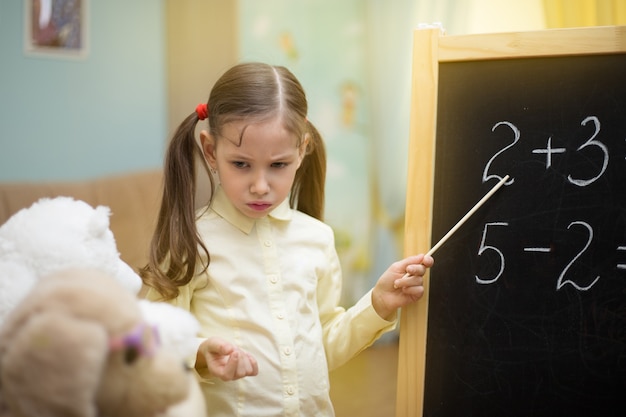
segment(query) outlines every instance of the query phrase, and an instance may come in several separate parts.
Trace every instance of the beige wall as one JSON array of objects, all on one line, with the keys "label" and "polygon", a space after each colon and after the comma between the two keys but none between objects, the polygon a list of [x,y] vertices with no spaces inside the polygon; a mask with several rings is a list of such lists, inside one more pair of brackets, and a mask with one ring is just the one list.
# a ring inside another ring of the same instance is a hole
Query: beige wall
[{"label": "beige wall", "polygon": [[[222,73],[238,61],[238,37],[237,0],[166,0],[166,59],[168,131],[168,142],[178,125],[195,109],[197,104],[207,101],[212,86]],[[210,195],[209,181],[203,170],[199,169],[197,177],[196,206],[202,206],[207,202]],[[196,161],[196,166],[200,167],[200,161]]]},{"label": "beige wall", "polygon": [[206,102],[212,85],[225,70],[237,62],[238,57],[237,36],[238,27],[237,20],[237,0],[166,0],[166,52],[168,120],[168,131],[170,136],[182,120],[191,113],[199,102]]}]

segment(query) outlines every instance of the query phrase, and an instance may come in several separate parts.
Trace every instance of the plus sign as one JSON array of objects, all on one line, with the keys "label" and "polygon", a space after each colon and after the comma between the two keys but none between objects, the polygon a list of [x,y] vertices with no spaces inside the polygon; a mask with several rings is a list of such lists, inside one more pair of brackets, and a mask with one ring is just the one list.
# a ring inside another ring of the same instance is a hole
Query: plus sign
[{"label": "plus sign", "polygon": [[546,154],[546,169],[550,167],[551,167],[552,159],[552,154],[559,153],[563,153],[567,150],[564,148],[552,148],[551,142],[552,138],[551,136],[548,140],[546,148],[540,148],[532,150],[532,153],[537,154]]}]

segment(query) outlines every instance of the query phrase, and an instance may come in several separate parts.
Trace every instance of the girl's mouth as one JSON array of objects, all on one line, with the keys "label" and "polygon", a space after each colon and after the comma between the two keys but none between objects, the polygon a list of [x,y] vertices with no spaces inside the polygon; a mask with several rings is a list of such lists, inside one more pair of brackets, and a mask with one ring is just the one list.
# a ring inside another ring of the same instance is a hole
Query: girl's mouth
[{"label": "girl's mouth", "polygon": [[269,203],[248,203],[248,205],[252,210],[259,211],[264,211],[268,209],[272,205]]}]

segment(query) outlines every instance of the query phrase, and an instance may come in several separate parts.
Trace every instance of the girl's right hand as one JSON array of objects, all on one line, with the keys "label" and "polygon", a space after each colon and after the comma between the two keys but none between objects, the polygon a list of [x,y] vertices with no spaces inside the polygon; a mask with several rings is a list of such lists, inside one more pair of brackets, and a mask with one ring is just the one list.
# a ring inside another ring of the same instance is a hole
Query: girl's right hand
[{"label": "girl's right hand", "polygon": [[197,354],[195,368],[201,376],[205,376],[208,370],[208,376],[216,377],[224,381],[231,381],[250,376],[254,376],[258,374],[258,364],[255,358],[251,355],[233,344],[226,341],[218,337],[211,337],[204,341],[200,346]]}]

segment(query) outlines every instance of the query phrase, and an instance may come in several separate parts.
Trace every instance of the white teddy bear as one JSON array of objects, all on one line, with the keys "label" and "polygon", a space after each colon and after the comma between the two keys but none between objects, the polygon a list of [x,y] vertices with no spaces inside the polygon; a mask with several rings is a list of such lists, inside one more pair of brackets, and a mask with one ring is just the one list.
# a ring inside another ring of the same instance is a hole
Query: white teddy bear
[{"label": "white teddy bear", "polygon": [[108,207],[100,206],[94,209],[85,202],[66,197],[59,197],[53,199],[45,198],[16,213],[0,227],[0,319],[0,325],[4,320],[5,315],[16,306],[40,277],[71,267],[76,268],[92,268],[99,269],[114,277],[134,294],[138,293],[141,286],[141,278],[120,258],[113,234],[109,228],[110,211]]},{"label": "white teddy bear", "polygon": [[[141,278],[120,257],[113,234],[109,227],[110,208],[104,206],[92,207],[85,202],[68,197],[42,198],[28,208],[23,209],[16,213],[0,227],[0,328],[9,313],[23,300],[42,277],[68,269],[83,268],[98,269],[113,277],[136,297],[141,287]],[[194,339],[199,327],[198,322],[189,312],[164,303],[157,303],[141,300],[140,307],[147,322],[158,327],[162,344],[175,351],[184,359],[195,353]],[[166,415],[205,416],[204,405],[199,390],[193,390],[190,404],[181,404],[179,412],[174,410]]]}]

